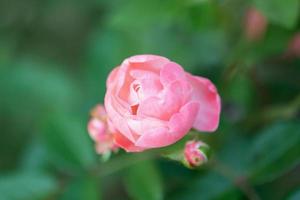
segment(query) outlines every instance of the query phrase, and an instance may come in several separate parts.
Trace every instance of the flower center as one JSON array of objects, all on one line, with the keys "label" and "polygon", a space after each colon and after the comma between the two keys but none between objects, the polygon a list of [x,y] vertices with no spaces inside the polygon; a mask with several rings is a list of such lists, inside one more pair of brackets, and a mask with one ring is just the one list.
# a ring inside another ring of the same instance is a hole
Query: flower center
[{"label": "flower center", "polygon": [[133,83],[133,88],[135,92],[138,92],[139,91],[141,87],[140,84],[136,84],[138,83],[134,84]]},{"label": "flower center", "polygon": [[138,111],[139,104],[137,104],[132,106],[131,105],[131,109],[132,115],[136,115],[137,113],[137,109]]}]

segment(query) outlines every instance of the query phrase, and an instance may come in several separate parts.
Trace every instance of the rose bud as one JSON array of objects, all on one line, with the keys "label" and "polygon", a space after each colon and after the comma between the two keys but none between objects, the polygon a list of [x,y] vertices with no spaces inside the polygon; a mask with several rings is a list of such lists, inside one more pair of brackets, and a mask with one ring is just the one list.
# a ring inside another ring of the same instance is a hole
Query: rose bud
[{"label": "rose bud", "polygon": [[256,41],[262,39],[266,31],[267,27],[267,20],[263,14],[255,8],[249,8],[247,12],[245,18],[245,32],[246,38],[250,41]]},{"label": "rose bud", "polygon": [[91,118],[89,122],[88,123],[88,132],[91,138],[94,140],[97,153],[102,154],[102,155],[110,153],[112,151],[116,151],[118,148],[116,144],[114,143],[113,138],[113,132],[116,130],[113,130],[112,126],[109,126],[109,124],[105,109],[102,105],[98,105],[92,110],[91,114]]},{"label": "rose bud", "polygon": [[118,131],[113,133],[116,144],[129,152],[136,152],[148,149],[162,147],[170,145],[176,142],[186,135],[192,127],[200,131],[212,132],[218,128],[221,105],[220,98],[216,89],[212,82],[206,78],[189,74],[178,64],[164,57],[153,55],[137,55],[124,60],[122,64],[114,69],[110,74],[107,80],[107,89],[105,97],[105,106],[109,120]]},{"label": "rose bud", "polygon": [[300,33],[296,33],[292,38],[289,43],[288,46],[287,53],[286,51],[286,56],[291,57],[298,57],[299,59],[300,55]]},{"label": "rose bud", "polygon": [[200,141],[199,141],[191,140],[193,141],[188,141],[185,146],[184,153],[184,163],[187,167],[192,168],[198,167],[199,166],[207,162],[208,160],[208,156],[207,154],[209,150],[209,146],[206,144]]}]

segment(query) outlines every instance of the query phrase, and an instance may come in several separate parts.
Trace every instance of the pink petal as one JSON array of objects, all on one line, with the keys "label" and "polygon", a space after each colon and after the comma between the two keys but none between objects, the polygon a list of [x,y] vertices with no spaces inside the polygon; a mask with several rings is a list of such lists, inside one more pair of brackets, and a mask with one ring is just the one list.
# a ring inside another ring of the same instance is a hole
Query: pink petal
[{"label": "pink petal", "polygon": [[160,120],[155,118],[151,118],[147,117],[148,118],[140,119],[136,119],[138,120],[132,119],[128,119],[128,124],[131,130],[137,135],[141,135],[145,134],[145,130],[150,130],[165,127],[163,128],[167,128],[167,122],[165,121]]},{"label": "pink petal", "polygon": [[172,62],[170,62],[163,66],[160,72],[160,76],[162,84],[165,85],[169,84],[177,80],[186,80],[185,73],[182,67],[176,63]]},{"label": "pink petal", "polygon": [[184,136],[192,127],[194,123],[197,116],[197,114],[200,108],[201,107],[199,103],[193,101],[188,103],[181,108],[180,112],[172,116],[169,122],[170,132],[177,133],[181,133],[180,138]]},{"label": "pink petal", "polygon": [[153,148],[166,146],[173,143],[174,137],[176,137],[176,135],[174,134],[169,133],[169,132],[168,128],[162,127],[158,128],[149,130],[145,130],[145,133],[137,140],[136,145],[142,148]]},{"label": "pink petal", "polygon": [[114,85],[118,78],[117,75],[118,77],[118,72],[120,68],[121,67],[117,67],[113,69],[108,76],[106,83],[107,87],[112,87]]},{"label": "pink petal", "polygon": [[193,76],[189,74],[187,76],[189,77],[190,81],[194,88],[194,94],[192,98],[194,101],[198,101],[200,105],[200,108],[196,119],[194,124],[194,128],[200,131],[209,131],[207,132],[215,131],[218,127],[221,108],[221,101],[219,96],[217,90],[211,81],[205,78],[194,76]]},{"label": "pink petal", "polygon": [[170,62],[167,58],[155,55],[135,55],[137,56],[133,56],[125,60],[122,64],[123,65],[129,65],[133,70],[133,68],[137,69],[141,69],[158,73],[163,66],[167,63]]},{"label": "pink petal", "polygon": [[121,134],[119,133],[115,133],[114,136],[114,140],[115,144],[124,149],[128,152],[140,152],[144,150],[144,148],[135,146],[134,143],[133,143]]},{"label": "pink petal", "polygon": [[141,80],[144,79],[159,79],[159,76],[157,74],[150,71],[137,69],[133,69],[130,71],[130,75],[135,79]]},{"label": "pink petal", "polygon": [[130,130],[126,121],[127,116],[131,115],[130,114],[128,110],[126,109],[116,101],[115,97],[113,96],[108,92],[107,92],[105,96],[105,106],[109,119],[112,123],[116,129],[122,131],[122,132],[129,140],[134,141],[135,141],[134,137]]},{"label": "pink petal", "polygon": [[181,108],[180,112],[173,115],[168,123],[168,128],[164,127],[161,127],[147,131],[137,140],[136,145],[137,146],[145,148],[155,148],[160,147],[167,146],[176,142],[180,139],[185,135],[186,135],[192,126],[196,117],[198,111],[199,105],[197,102],[190,102]]},{"label": "pink petal", "polygon": [[126,60],[131,63],[143,63],[155,60],[166,61],[170,61],[166,58],[161,56],[148,54],[144,54],[142,55],[137,55],[130,57],[127,59]]},{"label": "pink petal", "polygon": [[88,132],[90,136],[94,141],[98,142],[100,139],[101,141],[101,137],[105,135],[107,130],[106,128],[106,124],[98,119],[96,118],[92,118],[88,123]]},{"label": "pink petal", "polygon": [[142,100],[152,96],[156,96],[160,93],[163,88],[161,84],[159,79],[158,78],[154,78],[152,79],[143,79],[142,78],[141,83],[140,100]]},{"label": "pink petal", "polygon": [[190,95],[191,90],[190,86],[187,82],[177,80],[179,81],[175,81],[167,86],[162,92],[162,93],[157,96],[148,98],[140,103],[140,106],[138,111],[138,115],[143,116],[147,116],[151,117],[158,118],[161,120],[169,120],[170,118],[173,114],[178,112],[182,105],[186,102]]},{"label": "pink petal", "polygon": [[133,105],[137,104],[141,101],[149,97],[153,96],[157,96],[158,94],[163,88],[161,84],[158,76],[150,76],[148,77],[144,77],[141,79],[136,80],[131,83],[130,89],[130,93],[129,97],[131,105]]}]

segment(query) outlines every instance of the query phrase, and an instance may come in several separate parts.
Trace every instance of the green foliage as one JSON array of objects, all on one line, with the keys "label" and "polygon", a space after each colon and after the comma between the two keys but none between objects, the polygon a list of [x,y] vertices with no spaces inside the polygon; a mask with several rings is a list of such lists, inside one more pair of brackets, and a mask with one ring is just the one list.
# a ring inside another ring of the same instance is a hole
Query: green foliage
[{"label": "green foliage", "polygon": [[66,190],[60,199],[61,200],[71,200],[69,199],[76,200],[80,200],[84,199],[93,200],[100,200],[100,189],[99,184],[97,179],[96,181],[96,177],[81,177],[79,178],[74,178],[74,180],[71,180],[69,184],[67,186]]},{"label": "green foliage", "polygon": [[258,135],[251,146],[251,150],[249,153],[250,157],[250,161],[252,167],[251,171],[253,172],[251,178],[256,182],[270,181],[280,175],[281,175],[292,167],[300,162],[300,151],[299,147],[300,143],[300,127],[299,120],[295,122],[285,123],[277,123],[267,128]]},{"label": "green foliage", "polygon": [[284,1],[280,0],[271,0],[267,1],[261,0],[254,0],[254,5],[264,13],[270,21],[283,26],[287,28],[292,28],[296,25],[299,15],[299,9],[300,3],[299,5],[299,0],[288,0]]},{"label": "green foliage", "polygon": [[300,190],[299,190],[295,192],[287,199],[290,200],[296,200],[300,198]]},{"label": "green foliage", "polygon": [[[290,48],[292,39],[299,31],[299,0],[193,0],[176,0],[86,1],[28,0],[23,2],[13,0],[0,2],[0,171],[0,199],[59,199],[63,200],[74,199],[147,199],[151,200],[166,199],[246,199],[252,196],[269,199],[299,199],[300,173],[299,146],[300,75],[299,58]],[[103,103],[106,87],[106,79],[109,72],[125,58],[137,54],[159,54],[181,64],[188,72],[210,78],[216,85],[221,95],[222,103],[221,123],[215,135],[193,132],[176,144],[159,151],[171,156],[176,152],[181,152],[185,142],[193,137],[208,143],[213,152],[210,162],[196,170],[188,170],[182,165],[166,159],[152,160],[157,151],[129,155],[120,150],[118,155],[112,154],[111,160],[104,162],[95,154],[93,141],[89,138],[86,128],[90,110],[96,103]],[[246,37],[245,22],[246,13],[249,7],[256,8],[266,17],[268,24],[262,38],[254,41]]]},{"label": "green foliage", "polygon": [[18,173],[6,175],[0,175],[0,200],[28,200],[43,199],[54,192],[57,188],[57,184],[53,177],[46,174],[42,174],[34,172],[28,172],[24,173],[20,172],[22,173]]},{"label": "green foliage", "polygon": [[[184,200],[201,199],[205,200],[216,199],[221,199],[225,197],[229,199],[237,199],[239,195],[237,191],[233,191],[234,187],[230,181],[218,174],[212,172],[207,174],[206,174],[199,177],[194,181],[189,183],[186,187],[184,191],[177,196],[174,195],[174,200],[178,199],[179,200]],[[207,189],[210,188],[212,189]]]},{"label": "green foliage", "polygon": [[95,162],[95,154],[93,150],[93,146],[88,137],[87,132],[85,129],[85,124],[81,121],[71,116],[52,115],[43,128],[43,138],[45,142],[50,155],[55,163],[59,163],[60,167],[66,167],[70,169],[87,168],[91,167]]},{"label": "green foliage", "polygon": [[129,168],[126,172],[124,182],[125,185],[129,194],[133,199],[138,200],[159,200],[163,199],[163,195],[162,184],[160,176],[158,170],[152,162],[148,161],[146,162],[142,162],[135,165]]}]

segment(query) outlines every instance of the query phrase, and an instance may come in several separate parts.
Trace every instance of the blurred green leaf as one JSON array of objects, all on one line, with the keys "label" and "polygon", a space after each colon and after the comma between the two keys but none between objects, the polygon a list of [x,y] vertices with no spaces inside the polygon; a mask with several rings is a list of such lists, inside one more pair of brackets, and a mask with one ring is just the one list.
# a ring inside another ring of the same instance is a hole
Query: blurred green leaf
[{"label": "blurred green leaf", "polygon": [[56,165],[58,165],[61,167],[66,167],[70,169],[88,168],[95,164],[95,153],[93,149],[93,145],[90,139],[86,130],[86,125],[84,120],[80,120],[71,116],[66,115],[56,114],[49,118],[45,123],[43,127],[43,138],[46,145],[49,153]]},{"label": "blurred green leaf", "polygon": [[54,111],[68,112],[73,109],[81,100],[75,84],[69,76],[58,69],[60,67],[47,62],[35,60],[31,57],[30,57],[16,59],[0,69],[0,108],[1,132],[0,149],[1,165],[9,167],[11,160],[16,159],[17,154],[24,152],[21,150],[37,131],[38,125],[45,116]]},{"label": "blurred green leaf", "polygon": [[284,0],[286,1],[278,0],[254,0],[254,5],[264,13],[270,21],[283,26],[287,28],[292,28],[296,25],[299,14],[299,9],[300,3],[299,5],[299,0]]},{"label": "blurred green leaf", "polygon": [[[182,14],[182,9],[186,7],[183,5],[187,3],[184,1],[180,1],[176,0],[174,4],[174,0],[164,0],[166,1],[152,0],[151,2],[146,0],[134,0],[125,3],[121,1],[112,14],[109,23],[110,25],[128,30],[133,29],[139,29],[139,33],[145,31],[150,27],[154,27],[159,24],[170,24],[174,18],[178,17],[179,14]],[[140,11],[143,11],[142,15]]]},{"label": "blurred green leaf", "polygon": [[262,60],[267,59],[271,56],[274,56],[283,54],[287,51],[286,47],[287,48],[289,41],[292,36],[291,32],[281,27],[271,26],[269,26],[268,29],[269,30],[266,34],[264,40],[258,43],[250,43],[251,48],[249,50],[246,54],[242,55],[244,58],[244,62],[248,63],[250,66],[257,65]]},{"label": "blurred green leaf", "polygon": [[296,191],[290,195],[287,199],[288,200],[299,200],[300,198],[300,190],[298,190]]},{"label": "blurred green leaf", "polygon": [[86,85],[85,88],[85,92],[86,100],[90,102],[90,107],[94,106],[94,104],[101,102],[103,103],[106,89],[106,80],[111,70],[121,64],[124,59],[135,54],[139,52],[133,39],[128,36],[128,34],[118,31],[120,30],[108,29],[101,30],[96,29],[91,36],[88,43],[87,48],[85,59],[86,66],[88,66],[84,69],[85,81]]},{"label": "blurred green leaf", "polygon": [[126,172],[125,176],[124,183],[127,189],[127,191],[132,198],[136,200],[159,200],[163,199],[163,191],[161,179],[160,175],[157,168],[155,167],[154,163],[153,163],[149,161],[145,161],[137,164],[129,168]]},{"label": "blurred green leaf", "polygon": [[249,163],[249,150],[251,149],[251,145],[249,141],[249,138],[239,135],[236,133],[232,133],[225,138],[224,139],[224,144],[222,148],[216,152],[217,159],[219,160],[227,166],[234,171],[235,175],[240,176],[246,176],[248,172]]},{"label": "blurred green leaf", "polygon": [[300,162],[300,124],[298,120],[293,122],[286,122],[276,123],[271,126],[267,128],[257,135],[253,142],[251,150],[249,153],[250,157],[249,164],[252,173],[251,177],[254,182],[259,183],[272,180]]},{"label": "blurred green leaf", "polygon": [[48,111],[59,110],[68,111],[80,102],[80,96],[76,85],[68,75],[57,69],[59,66],[49,64],[49,63],[40,62],[32,60],[29,58],[21,59],[12,64],[8,67],[1,70],[0,77],[0,90],[1,102],[0,106],[4,109],[11,109],[10,112],[20,114],[22,112],[27,115],[31,113],[31,117],[37,114],[44,114]]},{"label": "blurred green leaf", "polygon": [[19,173],[7,175],[0,175],[0,200],[28,200],[43,199],[53,192],[57,189],[56,181],[50,176],[45,174],[41,174],[29,172],[22,172],[24,173]]},{"label": "blurred green leaf", "polygon": [[69,183],[68,184],[60,200],[99,200],[101,199],[100,194],[101,189],[98,182],[97,177],[93,177],[87,176],[88,177],[83,177],[75,178]]},{"label": "blurred green leaf", "polygon": [[223,197],[231,197],[228,199],[238,199],[239,193],[233,192],[234,188],[234,187],[231,182],[222,176],[217,174],[213,172],[211,172],[207,174],[202,176],[197,177],[197,179],[193,181],[191,180],[184,189],[186,189],[181,193],[175,193],[174,198],[173,196],[172,200],[192,200],[196,199],[207,200],[222,199],[226,199]]},{"label": "blurred green leaf", "polygon": [[202,31],[195,34],[192,41],[191,46],[194,51],[190,52],[193,56],[193,58],[198,60],[197,61],[198,65],[203,67],[203,66],[207,67],[212,65],[216,65],[222,62],[228,52],[227,43],[225,36],[225,32],[220,29],[207,29]]},{"label": "blurred green leaf", "polygon": [[38,171],[44,168],[45,168],[47,161],[47,153],[45,148],[39,139],[35,141],[32,141],[27,147],[27,148],[23,150],[23,154],[22,159],[20,163],[21,170],[34,170]]},{"label": "blurred green leaf", "polygon": [[242,106],[244,110],[250,109],[254,99],[252,98],[255,96],[255,92],[253,84],[251,79],[250,78],[249,73],[248,73],[242,70],[245,69],[245,66],[239,66],[239,71],[238,68],[236,74],[233,79],[230,83],[227,91],[226,92],[226,98],[231,101],[232,101],[240,106]]}]

